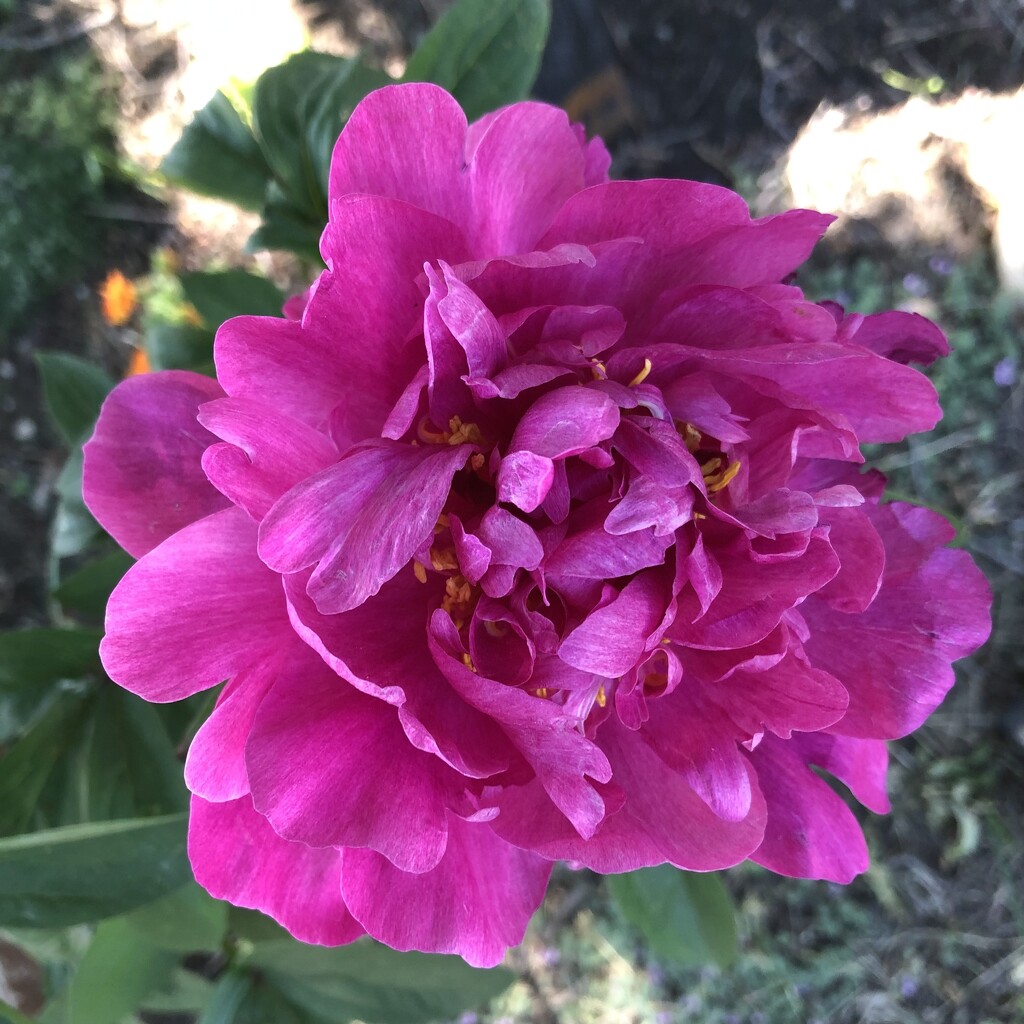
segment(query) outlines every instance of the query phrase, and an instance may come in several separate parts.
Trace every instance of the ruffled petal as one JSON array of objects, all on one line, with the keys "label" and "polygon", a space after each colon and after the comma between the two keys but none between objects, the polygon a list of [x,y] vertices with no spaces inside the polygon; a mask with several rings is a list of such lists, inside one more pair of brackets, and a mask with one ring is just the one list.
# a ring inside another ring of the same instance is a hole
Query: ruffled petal
[{"label": "ruffled petal", "polygon": [[396,949],[458,954],[475,967],[491,967],[501,962],[507,949],[522,942],[530,918],[542,902],[551,868],[550,862],[507,843],[495,836],[487,823],[469,823],[453,816],[450,820],[448,846],[444,857],[435,869],[419,875],[398,871],[387,859],[371,851],[345,850],[342,885],[345,901],[354,916],[373,937]]},{"label": "ruffled petal", "polygon": [[357,847],[377,850],[403,871],[420,872],[432,869],[443,856],[447,839],[446,800],[457,778],[440,760],[413,747],[404,736],[395,707],[364,694],[336,674],[307,647],[288,660],[256,714],[246,748],[246,761],[254,805],[281,838],[317,847]]},{"label": "ruffled petal", "polygon": [[202,375],[184,371],[165,371],[131,377],[121,382],[105,400],[93,435],[84,448],[83,497],[91,512],[120,545],[133,556],[140,557],[182,528],[228,506],[229,502],[209,484],[201,464],[204,449],[217,439],[197,422],[199,405],[224,396],[219,383]]},{"label": "ruffled petal", "polygon": [[158,702],[176,701],[217,683],[271,655],[291,635],[280,578],[266,568],[255,553],[257,527],[241,509],[230,508],[187,526],[146,555],[128,571],[108,600],[105,636],[100,647],[100,657],[111,679],[148,700]]},{"label": "ruffled petal", "polygon": [[269,914],[302,942],[335,946],[349,943],[366,933],[346,908],[342,895],[342,852],[331,848],[319,849],[281,839],[253,808],[249,797],[216,804],[192,797],[188,847],[195,878],[213,897]]}]

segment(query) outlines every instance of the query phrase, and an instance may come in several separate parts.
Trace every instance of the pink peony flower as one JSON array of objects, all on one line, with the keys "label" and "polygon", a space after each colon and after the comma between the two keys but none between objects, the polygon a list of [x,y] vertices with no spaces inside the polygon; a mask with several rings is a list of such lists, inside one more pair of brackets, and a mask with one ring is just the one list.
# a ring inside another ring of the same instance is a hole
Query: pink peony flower
[{"label": "pink peony flower", "polygon": [[907,361],[928,362],[948,349],[940,330],[918,316],[895,312],[866,317],[811,303],[785,279],[806,259],[830,218],[804,210],[754,221],[732,191],[686,181],[607,182],[608,152],[548,105],[518,103],[469,126],[454,99],[433,85],[382,88],[359,105],[334,149],[322,275],[287,319],[240,317],[223,324],[215,341],[218,381],[179,371],[126,379],[108,399],[85,455],[86,500],[101,523],[138,561],[111,596],[101,657],[113,680],[151,701],[175,701],[227,679],[216,708],[191,745],[185,775],[193,794],[189,848],[197,880],[216,896],[270,913],[302,941],[340,945],[366,932],[395,948],[458,953],[475,965],[494,965],[523,935],[556,859],[614,873],[666,862],[700,872],[751,859],[781,874],[846,882],[867,867],[866,845],[852,811],[811,766],[835,775],[869,809],[885,812],[886,741],[919,727],[953,683],[952,661],[974,650],[988,634],[988,588],[967,553],[944,548],[954,531],[932,511],[881,501],[882,477],[859,471],[861,442],[893,441],[933,426],[940,414],[932,384]]}]

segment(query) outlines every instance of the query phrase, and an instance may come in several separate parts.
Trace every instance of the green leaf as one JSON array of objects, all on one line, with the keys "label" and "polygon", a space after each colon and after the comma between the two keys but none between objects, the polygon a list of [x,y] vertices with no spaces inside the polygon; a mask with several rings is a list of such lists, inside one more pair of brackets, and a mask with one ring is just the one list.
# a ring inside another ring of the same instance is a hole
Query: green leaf
[{"label": "green leaf", "polygon": [[[217,984],[212,999],[196,1024],[309,1024],[309,1018],[286,1000],[283,995],[265,980],[241,971],[235,971],[224,976]],[[331,1024],[335,1024],[338,1018],[333,1018]]]},{"label": "green leaf", "polygon": [[285,197],[301,216],[322,227],[327,221],[327,176],[333,143],[355,105],[371,90],[391,81],[385,73],[364,66],[357,58],[346,58],[305,50],[262,74],[256,84],[253,105],[253,129],[264,155]]},{"label": "green leaf", "polygon": [[625,917],[641,931],[649,946],[658,956],[686,965],[701,965],[713,960],[723,967],[735,960],[737,949],[736,927],[731,899],[718,875],[686,872],[667,865],[607,877],[608,885]]},{"label": "green leaf", "polygon": [[67,442],[73,446],[84,441],[94,425],[103,401],[114,385],[114,381],[99,367],[92,363],[66,353],[39,352],[36,356],[43,382],[45,400],[49,411]]},{"label": "green leaf", "polygon": [[263,222],[246,241],[245,246],[247,252],[257,252],[265,250],[283,250],[293,253],[306,262],[322,267],[323,263],[319,251],[319,241],[323,228],[323,223],[318,224],[306,219],[287,206],[269,203],[263,213]]},{"label": "green leaf", "polygon": [[11,927],[59,927],[119,915],[151,901],[184,884],[191,876],[186,850],[186,813],[156,818],[66,826],[0,840],[0,925]]},{"label": "green leaf", "polygon": [[445,87],[458,99],[470,121],[507,104],[523,99],[528,95],[538,72],[550,22],[550,0],[507,0],[499,4],[491,0],[460,0],[446,12],[424,39],[408,62],[403,81],[429,81]]},{"label": "green leaf", "polygon": [[101,634],[97,631],[82,629],[40,628],[0,633],[0,690],[12,690],[26,688],[43,688],[65,679],[79,679],[100,673],[98,650]]},{"label": "green leaf", "polygon": [[113,589],[135,561],[125,552],[116,550],[91,561],[66,577],[54,591],[54,596],[65,612],[70,612],[93,618],[102,619],[107,601]]},{"label": "green leaf", "polygon": [[77,739],[85,694],[60,693],[39,719],[9,748],[0,762],[0,835],[18,834],[26,830],[39,810],[40,797],[57,768]]},{"label": "green leaf", "polygon": [[137,909],[122,919],[141,937],[162,949],[183,953],[207,950],[215,951],[220,949],[228,924],[228,905],[213,898],[192,881],[184,886],[153,902]]},{"label": "green leaf", "polygon": [[212,364],[213,354],[214,330],[203,327],[175,323],[151,317],[145,324],[145,349],[154,370],[173,369],[195,370]]},{"label": "green leaf", "polygon": [[223,93],[219,91],[196,115],[161,164],[161,171],[172,181],[198,193],[223,199],[249,210],[259,210],[263,203],[266,186],[270,178],[270,170],[252,133]]},{"label": "green leaf", "polygon": [[75,774],[82,778],[87,790],[86,820],[111,820],[120,818],[141,817],[187,810],[188,798],[183,781],[183,771],[159,713],[154,706],[108,681],[97,692],[93,703],[87,750],[83,765]]},{"label": "green leaf", "polygon": [[167,984],[173,975],[177,964],[178,955],[149,942],[127,923],[124,918],[101,922],[74,976],[67,994],[70,1024],[112,1024],[136,1010],[151,992]]},{"label": "green leaf", "polygon": [[0,1000],[0,1024],[36,1024],[36,1022],[21,1013],[2,1000]]},{"label": "green leaf", "polygon": [[205,328],[214,330],[229,318],[242,314],[280,316],[284,297],[278,288],[266,278],[241,270],[229,270],[217,272],[195,272],[182,275],[181,281],[186,298],[195,308],[203,319]]},{"label": "green leaf", "polygon": [[489,970],[473,969],[458,957],[399,952],[366,940],[340,948],[305,946],[293,941],[258,943],[248,961],[294,1005],[328,1022],[355,1017],[372,1024],[414,1024],[452,1016],[490,1000],[511,984],[515,976],[500,968]]}]

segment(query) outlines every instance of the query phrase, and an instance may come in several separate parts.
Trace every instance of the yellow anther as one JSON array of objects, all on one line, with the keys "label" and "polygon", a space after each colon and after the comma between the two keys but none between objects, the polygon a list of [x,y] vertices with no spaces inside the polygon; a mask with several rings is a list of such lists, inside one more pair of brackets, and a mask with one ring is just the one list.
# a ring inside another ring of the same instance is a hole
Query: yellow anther
[{"label": "yellow anther", "polygon": [[698,450],[702,440],[702,433],[687,422],[682,425],[681,431],[684,441],[688,450],[692,453]]},{"label": "yellow anther", "polygon": [[463,424],[459,416],[454,416],[449,422],[449,433],[446,439],[449,445],[454,446],[465,443],[482,444],[483,440],[482,434],[478,426],[474,423]]},{"label": "yellow anther", "polygon": [[486,462],[484,455],[478,452],[472,455],[469,461],[470,468],[475,472],[479,473],[483,469]]},{"label": "yellow anther", "polygon": [[442,532],[450,527],[450,519],[448,513],[441,513],[438,517],[432,532],[436,535]]},{"label": "yellow anther", "polygon": [[432,567],[438,571],[458,570],[458,563],[455,551],[453,547],[447,547],[442,549],[432,546],[429,552]]},{"label": "yellow anther", "polygon": [[723,460],[720,458],[713,458],[701,466],[702,475],[706,481],[710,480],[720,468]]},{"label": "yellow anther", "polygon": [[549,697],[550,693],[548,688],[540,688],[532,692],[537,698],[545,699]]},{"label": "yellow anther", "polygon": [[730,464],[718,477],[714,482],[708,481],[708,490],[713,493],[721,490],[727,486],[737,475],[741,467],[741,463],[737,461]]},{"label": "yellow anther", "polygon": [[633,378],[629,383],[628,387],[634,387],[642,383],[648,376],[652,369],[652,363],[649,358],[645,358],[643,367]]},{"label": "yellow anther", "polygon": [[417,438],[425,443],[434,444],[442,444],[447,442],[449,436],[445,433],[428,429],[429,417],[423,416],[417,425]]},{"label": "yellow anther", "polygon": [[457,629],[461,629],[470,615],[475,605],[478,595],[478,589],[474,587],[461,575],[454,575],[445,580],[445,595],[442,599],[441,608],[450,615]]},{"label": "yellow anther", "polygon": [[415,577],[421,583],[427,583],[427,575],[425,566],[417,560],[413,560],[413,569]]},{"label": "yellow anther", "polygon": [[477,670],[469,654],[465,653],[460,657],[464,665],[473,672],[476,674]]},{"label": "yellow anther", "polygon": [[607,703],[607,696],[603,683],[599,688],[596,697],[596,702],[600,708],[604,708]]},{"label": "yellow anther", "polygon": [[603,380],[607,379],[607,369],[604,363],[594,359],[591,364],[591,372],[594,380]]}]

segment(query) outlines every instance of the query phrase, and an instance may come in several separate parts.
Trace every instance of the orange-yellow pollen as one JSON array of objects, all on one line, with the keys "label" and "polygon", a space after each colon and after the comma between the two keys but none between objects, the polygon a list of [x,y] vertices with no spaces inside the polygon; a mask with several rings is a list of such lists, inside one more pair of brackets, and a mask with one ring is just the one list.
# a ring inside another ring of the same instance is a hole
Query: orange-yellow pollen
[{"label": "orange-yellow pollen", "polygon": [[429,552],[431,564],[434,569],[438,571],[442,571],[457,570],[459,567],[454,547],[438,548],[436,545],[431,547]]},{"label": "orange-yellow pollen", "polygon": [[447,437],[447,443],[453,447],[464,443],[482,444],[483,440],[482,434],[478,426],[474,423],[464,424],[459,417],[455,415],[449,422],[449,433]]},{"label": "orange-yellow pollen", "polygon": [[741,464],[739,461],[735,461],[719,473],[711,477],[705,475],[705,480],[708,486],[708,490],[713,493],[717,492],[725,488],[736,476],[740,472]]},{"label": "orange-yellow pollen", "polygon": [[427,583],[427,575],[425,566],[420,562],[416,560],[413,560],[412,564],[415,577],[421,583]]},{"label": "orange-yellow pollen", "polygon": [[652,369],[652,363],[649,358],[645,358],[643,367],[631,380],[627,386],[634,387],[642,383],[649,375]]},{"label": "orange-yellow pollen", "polygon": [[441,608],[450,615],[457,629],[462,629],[470,615],[478,597],[478,590],[469,583],[460,573],[445,579],[445,593],[441,603]]}]

